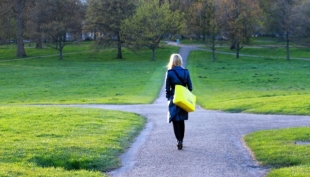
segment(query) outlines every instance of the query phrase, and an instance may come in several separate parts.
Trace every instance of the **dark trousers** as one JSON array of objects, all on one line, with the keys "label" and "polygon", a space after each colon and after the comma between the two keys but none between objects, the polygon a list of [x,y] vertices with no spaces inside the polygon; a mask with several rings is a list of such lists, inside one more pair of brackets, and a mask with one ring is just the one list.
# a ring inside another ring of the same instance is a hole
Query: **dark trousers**
[{"label": "dark trousers", "polygon": [[185,125],[184,120],[182,121],[173,121],[173,125],[175,136],[178,141],[183,141],[185,130]]}]

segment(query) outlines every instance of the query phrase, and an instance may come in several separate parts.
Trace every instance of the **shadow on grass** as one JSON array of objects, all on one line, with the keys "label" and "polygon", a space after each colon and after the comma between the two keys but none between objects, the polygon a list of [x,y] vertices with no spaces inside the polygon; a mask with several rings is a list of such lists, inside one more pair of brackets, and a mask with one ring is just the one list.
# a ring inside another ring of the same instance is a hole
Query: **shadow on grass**
[{"label": "shadow on grass", "polygon": [[245,109],[237,108],[230,108],[232,109],[227,109],[224,111],[231,113],[243,113],[241,112],[245,111]]},{"label": "shadow on grass", "polygon": [[[36,165],[36,166],[45,168],[48,167],[52,167],[56,168],[58,167],[62,168],[66,170],[98,170],[102,171],[108,169],[112,169],[116,167],[112,166],[118,163],[117,161],[116,163],[114,158],[113,160],[113,156],[108,156],[101,154],[91,155],[91,156],[85,151],[91,151],[91,149],[84,149],[77,147],[72,147],[70,148],[62,148],[56,149],[55,148],[53,152],[47,152],[33,156],[32,158],[27,161]],[[114,151],[118,151],[115,149],[108,149],[109,152]]]}]

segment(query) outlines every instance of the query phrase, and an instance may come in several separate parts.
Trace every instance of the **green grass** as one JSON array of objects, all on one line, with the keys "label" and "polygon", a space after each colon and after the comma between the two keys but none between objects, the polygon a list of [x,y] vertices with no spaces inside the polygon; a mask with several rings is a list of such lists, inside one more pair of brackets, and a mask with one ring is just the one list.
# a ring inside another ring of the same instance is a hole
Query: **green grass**
[{"label": "green grass", "polygon": [[[63,61],[58,60],[57,51],[49,48],[38,50],[31,47],[25,48],[29,59],[1,62],[5,60],[16,59],[14,46],[10,45],[0,47],[0,104],[11,104],[11,106],[1,106],[0,125],[0,176],[101,176],[100,172],[115,168],[119,165],[118,155],[122,153],[132,139],[142,127],[145,120],[133,114],[102,110],[49,107],[18,106],[22,104],[40,104],[101,103],[124,104],[151,103],[157,96],[165,75],[165,67],[171,53],[177,52],[178,48],[166,47],[156,50],[157,62],[150,62],[151,51],[140,51],[138,55],[124,49],[124,60],[115,59],[116,54],[115,50],[107,50],[95,53],[90,43],[72,43],[64,48],[65,56]],[[273,39],[263,40],[254,38],[252,48],[245,48],[241,50],[241,54],[260,56],[256,57],[241,56],[239,60],[233,55],[216,54],[217,62],[211,62],[211,53],[203,51],[191,52],[189,60],[189,67],[194,87],[194,92],[197,96],[198,104],[207,109],[222,110],[230,112],[242,112],[280,114],[293,114],[310,115],[310,102],[309,61],[293,60],[289,62],[285,60],[285,50],[283,44]],[[262,164],[277,167],[269,173],[269,177],[280,176],[308,176],[309,172],[308,152],[308,146],[296,146],[293,141],[305,141],[309,139],[309,128],[278,130],[254,133],[245,137],[246,141]],[[291,48],[291,55],[296,58],[309,56],[309,50],[305,48]],[[223,42],[223,46],[217,50],[235,54],[226,47],[230,44]],[[181,44],[200,44],[196,41],[181,40]]]},{"label": "green grass", "polygon": [[[91,103],[127,104],[150,103],[156,98],[163,83],[167,63],[171,53],[177,52],[178,47],[163,47],[156,50],[156,61],[151,61],[151,50],[146,50],[140,51],[138,55],[128,50],[124,49],[123,54],[124,60],[115,59],[116,55],[116,50],[105,50],[100,52],[88,51],[83,52],[85,45],[75,50],[81,50],[81,53],[75,53],[65,56],[63,60],[58,60],[58,56],[46,57],[22,60],[13,60],[4,62],[0,62],[0,104],[52,104]],[[49,53],[49,49],[42,49]]]},{"label": "green grass", "polygon": [[281,46],[286,45],[285,41],[283,40],[278,39],[280,38],[274,37],[252,37],[254,38],[250,38],[250,45],[268,46]]},{"label": "green grass", "polygon": [[129,145],[132,140],[143,127],[145,119],[135,114],[104,110],[100,109],[66,108],[57,107],[17,106],[0,106],[0,143],[0,176],[101,176],[100,171],[106,171],[118,167],[120,164],[118,157]]},{"label": "green grass", "polygon": [[[286,60],[286,49],[285,51],[284,47],[258,47],[252,46],[254,47],[246,47],[240,50],[240,58],[245,58],[241,55],[251,55],[254,57],[252,58],[267,59],[271,59],[269,58],[277,59],[281,59]],[[310,56],[310,49],[308,48],[299,47],[297,48],[291,48],[290,51],[290,59],[297,59],[301,58],[310,59],[309,54]],[[235,57],[236,53],[236,51],[228,49],[230,48],[228,47],[220,47],[222,48],[217,48],[217,51],[221,52],[225,52],[229,53]]]},{"label": "green grass", "polygon": [[[54,55],[57,58],[59,54],[59,51],[55,49],[50,46],[43,45],[44,49],[35,49],[35,43],[30,43],[30,47],[28,43],[26,44],[25,45],[25,49],[27,56],[26,58],[36,57],[38,58],[46,56]],[[75,53],[88,52],[94,50],[93,43],[91,42],[85,42],[73,43],[69,42],[65,46],[63,50],[65,56],[69,53]],[[16,56],[16,45],[11,44],[9,45],[0,45],[0,61],[3,60],[14,59],[18,59]]]},{"label": "green grass", "polygon": [[271,172],[267,174],[267,177],[309,177],[310,171],[310,165],[308,164],[306,165],[301,165],[289,167],[277,169],[272,170]]},{"label": "green grass", "polygon": [[209,52],[201,51],[195,51],[190,54],[189,61],[189,67],[193,81],[194,88],[194,92],[197,96],[197,100],[198,104],[207,109],[220,110],[231,112],[246,112],[257,113],[280,114],[289,114],[310,115],[310,74],[309,70],[310,66],[310,61],[297,60],[293,60],[289,62],[285,60],[265,58],[242,57],[237,59],[230,55],[216,54],[217,62],[211,62],[211,57]]},{"label": "green grass", "polygon": [[157,98],[160,89],[163,82],[166,69],[165,68],[171,53],[177,52],[178,47],[162,47],[156,50],[156,61],[151,61],[151,50],[141,50],[136,54],[123,48],[123,60],[116,59],[116,50],[110,49],[97,52],[91,43],[72,43],[64,48],[64,60],[58,60],[58,52],[52,48],[36,49],[26,46],[27,57],[16,61],[14,45],[0,46],[0,113],[0,176],[104,176],[103,172],[119,167],[120,163],[118,157],[129,145],[132,140],[142,128],[146,120],[136,114],[96,109],[64,108],[47,106],[43,107],[31,106],[21,106],[28,104],[65,104],[76,103],[80,104],[103,103],[123,104],[150,103]]},{"label": "green grass", "polygon": [[[203,47],[207,48],[206,44],[208,44],[209,46],[210,42],[208,39],[205,41],[194,39],[190,40],[189,38],[185,38],[180,40],[180,44],[193,45],[201,45]],[[226,40],[216,40],[215,43],[216,46],[220,47],[225,46],[229,46],[230,44],[230,42]]]},{"label": "green grass", "polygon": [[39,167],[34,164],[29,163],[25,164],[21,163],[0,163],[0,176],[3,177],[32,177],[43,177],[41,176],[48,177],[66,177],[70,176],[79,177],[103,177],[108,176],[97,171],[77,170],[73,170],[69,171],[62,168],[49,167],[45,168]]},{"label": "green grass", "polygon": [[117,168],[120,164],[118,157],[127,148],[132,140],[142,128],[145,122],[143,118],[134,114],[96,109],[86,109],[51,107],[21,106],[21,104],[30,104],[109,103],[118,104],[151,103],[157,96],[163,82],[166,67],[170,54],[179,50],[175,47],[159,48],[156,52],[157,61],[150,61],[151,53],[148,49],[139,51],[138,55],[128,50],[123,50],[123,60],[115,59],[116,51],[112,49],[96,52],[90,43],[72,43],[64,48],[64,60],[58,60],[58,52],[52,48],[37,49],[26,47],[27,57],[20,60],[15,60],[15,45],[0,46],[0,102],[1,106],[0,125],[0,176],[102,176],[102,172]]},{"label": "green grass", "polygon": [[[269,48],[271,47],[282,48],[286,45],[285,41],[282,41],[278,39],[280,38],[264,37],[259,37],[255,38],[250,38],[250,43],[245,46],[252,46]],[[181,42],[183,44],[201,44],[210,43],[210,39],[206,38],[205,42],[204,40],[203,42],[202,39],[192,39],[191,41],[189,37],[182,39]],[[215,43],[217,47],[227,47],[229,50],[229,48],[231,44],[230,40],[215,40]],[[297,45],[293,43],[289,43],[293,46],[295,46]]]},{"label": "green grass", "polygon": [[255,154],[255,158],[263,165],[268,165],[274,168],[267,174],[267,177],[305,177],[309,176],[310,172],[310,145],[305,145],[295,144],[295,142],[302,141],[310,142],[310,127],[301,127],[299,128],[293,128],[272,130],[268,130],[260,131],[249,134],[244,137],[244,139],[247,144]]},{"label": "green grass", "polygon": [[[286,44],[285,41],[281,41],[277,38],[257,37],[259,38],[251,38],[250,40],[251,42],[242,49],[241,48],[240,53],[241,57],[244,57],[241,55],[252,55],[259,58],[275,58],[286,59],[286,47],[285,49]],[[293,59],[305,58],[310,59],[310,48],[300,46],[296,45],[298,44],[290,43],[290,58]],[[215,42],[216,46],[216,51],[218,52],[222,52],[229,53],[232,55],[236,56],[236,51],[234,50],[230,50],[230,45],[231,45],[230,41],[226,40],[228,41],[217,41]],[[201,48],[206,48],[204,49],[210,50],[210,48],[204,44],[205,43],[201,40],[194,40],[185,39],[181,40],[182,45],[183,44],[194,45],[201,45]]]}]

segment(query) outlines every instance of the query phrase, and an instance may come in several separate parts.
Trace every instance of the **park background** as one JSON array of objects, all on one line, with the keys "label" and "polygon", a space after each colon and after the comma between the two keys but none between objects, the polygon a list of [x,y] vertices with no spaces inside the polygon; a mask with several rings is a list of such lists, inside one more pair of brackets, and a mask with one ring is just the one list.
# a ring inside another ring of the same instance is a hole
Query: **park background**
[{"label": "park background", "polygon": [[[114,0],[102,1],[94,0],[84,1],[54,0],[38,1],[32,0],[8,1],[2,0],[0,4],[0,91],[1,104],[0,127],[0,156],[0,176],[15,176],[19,174],[26,176],[66,176],[70,175],[91,176],[102,176],[104,172],[117,168],[120,164],[118,157],[130,144],[135,136],[142,130],[146,120],[141,116],[130,113],[97,109],[66,108],[56,105],[65,104],[151,104],[157,97],[163,83],[167,64],[170,54],[178,52],[179,47],[167,45],[165,41],[175,41],[179,39],[182,45],[191,45],[200,48],[189,55],[187,67],[190,71],[199,105],[206,109],[226,111],[234,113],[241,112],[268,114],[310,115],[309,93],[309,38],[309,1],[271,1],[228,1],[224,0],[210,1],[130,1]],[[310,141],[308,127],[256,132],[244,138],[261,164],[275,168],[267,176],[289,176],[293,174],[300,176],[309,176],[309,146],[294,146],[295,141]]]}]

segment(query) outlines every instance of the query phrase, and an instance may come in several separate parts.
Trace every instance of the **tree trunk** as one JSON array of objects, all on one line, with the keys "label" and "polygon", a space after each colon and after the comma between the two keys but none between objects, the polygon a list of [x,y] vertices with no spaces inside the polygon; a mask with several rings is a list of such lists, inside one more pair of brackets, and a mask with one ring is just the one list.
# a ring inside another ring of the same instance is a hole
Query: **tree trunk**
[{"label": "tree trunk", "polygon": [[36,48],[38,49],[42,49],[43,48],[41,36],[39,37],[37,37],[36,40]]},{"label": "tree trunk", "polygon": [[215,48],[212,48],[212,61],[215,62]]},{"label": "tree trunk", "polygon": [[215,62],[215,37],[212,37],[212,48],[211,46],[212,50],[212,61]]},{"label": "tree trunk", "polygon": [[236,58],[239,59],[240,47],[239,43],[237,43],[236,46]]},{"label": "tree trunk", "polygon": [[287,32],[286,37],[286,51],[287,59],[289,62],[290,58],[290,53],[289,40],[289,35]]},{"label": "tree trunk", "polygon": [[234,50],[236,47],[236,43],[233,39],[231,42],[230,50]]},{"label": "tree trunk", "polygon": [[152,61],[155,61],[155,48],[152,48]]},{"label": "tree trunk", "polygon": [[121,45],[118,45],[118,50],[117,59],[123,59],[122,54],[122,50]]},{"label": "tree trunk", "polygon": [[36,33],[37,31],[36,38],[36,48],[38,49],[42,49],[43,48],[42,41],[41,29],[39,24],[38,24],[37,29]]},{"label": "tree trunk", "polygon": [[122,55],[122,46],[120,36],[119,35],[117,36],[118,42],[117,46],[118,50],[117,59],[122,59],[123,58]]},{"label": "tree trunk", "polygon": [[205,33],[204,35],[203,33],[202,40],[203,42],[206,41]]},{"label": "tree trunk", "polygon": [[20,57],[25,57],[26,55],[25,48],[24,50],[23,33],[23,13],[25,5],[25,0],[17,0],[16,6],[17,6],[17,38],[17,56]]},{"label": "tree trunk", "polygon": [[58,43],[59,51],[59,60],[63,60],[63,47],[64,47],[61,40],[60,39]]},{"label": "tree trunk", "polygon": [[95,27],[94,35],[94,39],[96,42],[97,38],[97,29]]},{"label": "tree trunk", "polygon": [[63,60],[63,48],[60,48],[59,51],[59,60]]}]

